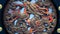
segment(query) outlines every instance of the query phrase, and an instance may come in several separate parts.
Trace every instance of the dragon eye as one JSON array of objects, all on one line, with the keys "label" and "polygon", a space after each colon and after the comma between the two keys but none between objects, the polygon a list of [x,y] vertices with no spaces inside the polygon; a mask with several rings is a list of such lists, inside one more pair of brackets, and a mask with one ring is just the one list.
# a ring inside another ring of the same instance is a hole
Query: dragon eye
[{"label": "dragon eye", "polygon": [[[50,0],[10,0],[6,6],[4,13],[4,24],[8,33],[13,34],[44,34],[42,33],[46,34],[44,33],[48,34],[52,34],[52,32],[53,32],[56,25],[57,20],[56,22],[57,18],[57,16],[56,18],[57,14],[53,4]],[[9,27],[8,28],[8,26],[9,26]]]}]

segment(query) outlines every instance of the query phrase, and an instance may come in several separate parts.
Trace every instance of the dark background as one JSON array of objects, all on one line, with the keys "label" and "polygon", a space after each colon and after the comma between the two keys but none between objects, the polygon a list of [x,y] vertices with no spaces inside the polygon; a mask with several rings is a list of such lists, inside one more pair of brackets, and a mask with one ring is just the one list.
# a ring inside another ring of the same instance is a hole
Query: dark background
[{"label": "dark background", "polygon": [[[6,30],[5,29],[4,25],[2,24],[4,23],[3,20],[3,12],[6,5],[9,0],[0,0],[0,5],[1,3],[3,7],[4,8],[0,9],[0,27],[4,28],[3,29],[0,33],[1,34],[8,34]],[[57,33],[57,29],[60,28],[60,22],[59,24],[60,20],[60,17],[59,19],[60,15],[60,10],[59,12],[58,8],[60,5],[60,0],[52,0],[53,3],[57,11],[57,15],[58,19],[57,17],[58,21],[57,19],[57,24],[55,28],[55,29],[52,34],[58,34],[60,33]]]}]

